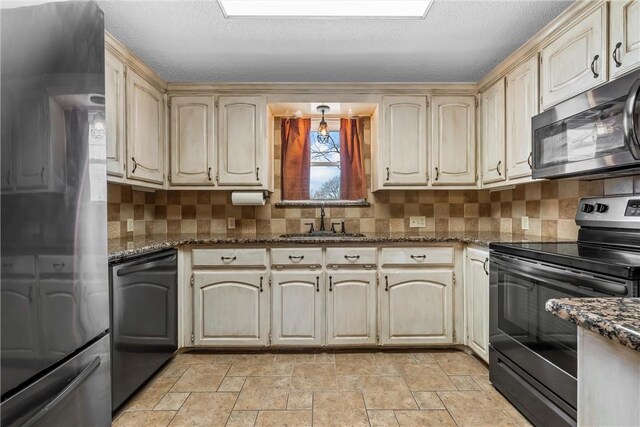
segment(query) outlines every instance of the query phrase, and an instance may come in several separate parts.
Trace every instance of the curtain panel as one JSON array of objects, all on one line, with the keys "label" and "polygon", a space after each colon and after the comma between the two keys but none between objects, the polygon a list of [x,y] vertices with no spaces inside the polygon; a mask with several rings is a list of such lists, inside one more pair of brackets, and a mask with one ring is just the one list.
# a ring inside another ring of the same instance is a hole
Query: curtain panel
[{"label": "curtain panel", "polygon": [[365,199],[367,195],[366,174],[365,176],[363,153],[363,134],[364,122],[363,118],[342,118],[340,121],[340,142],[341,186],[341,199],[348,200],[354,200]]},{"label": "curtain panel", "polygon": [[310,134],[311,120],[308,118],[286,118],[281,120],[281,144],[282,148],[281,157],[281,182],[282,200],[308,200],[310,197],[309,191],[310,179]]}]

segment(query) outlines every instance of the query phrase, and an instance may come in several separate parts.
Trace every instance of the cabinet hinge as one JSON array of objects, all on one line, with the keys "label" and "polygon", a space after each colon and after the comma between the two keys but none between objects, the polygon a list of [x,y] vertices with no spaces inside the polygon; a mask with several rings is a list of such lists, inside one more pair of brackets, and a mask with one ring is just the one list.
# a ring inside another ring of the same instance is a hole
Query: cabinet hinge
[{"label": "cabinet hinge", "polygon": [[216,175],[216,183],[219,183],[219,172],[217,172]]},{"label": "cabinet hinge", "polygon": [[270,333],[269,331],[268,338],[268,344],[271,345],[272,339],[271,331]]},{"label": "cabinet hinge", "polygon": [[272,279],[270,276],[268,282],[269,287],[273,286],[272,285]]},{"label": "cabinet hinge", "polygon": [[475,106],[478,107],[479,103],[479,101],[477,97],[475,99]]},{"label": "cabinet hinge", "polygon": [[376,275],[376,286],[379,286],[379,277],[380,276]]},{"label": "cabinet hinge", "polygon": [[452,336],[454,342],[456,341],[457,337],[456,331],[454,329]]},{"label": "cabinet hinge", "polygon": [[172,181],[172,177],[171,174],[168,174],[168,181],[171,182]]},{"label": "cabinet hinge", "polygon": [[453,273],[453,283],[455,286],[456,282],[456,275],[454,271]]},{"label": "cabinet hinge", "polygon": [[171,107],[171,98],[168,98],[167,102],[167,106],[170,107]]},{"label": "cabinet hinge", "polygon": [[217,102],[214,103],[215,108],[218,108],[219,107],[219,103]]},{"label": "cabinet hinge", "polygon": [[194,334],[192,331],[191,335],[190,340],[191,338],[191,343],[194,343],[195,340],[194,337],[195,339]]},{"label": "cabinet hinge", "polygon": [[380,337],[379,333],[377,334],[376,335],[376,343],[379,343],[380,341]]},{"label": "cabinet hinge", "polygon": [[539,59],[539,63],[542,64],[543,60],[542,56],[540,56]]},{"label": "cabinet hinge", "polygon": [[426,102],[426,106],[428,109],[430,105],[428,99]]},{"label": "cabinet hinge", "polygon": [[191,287],[192,286],[194,286],[194,276],[192,273],[190,280]]}]

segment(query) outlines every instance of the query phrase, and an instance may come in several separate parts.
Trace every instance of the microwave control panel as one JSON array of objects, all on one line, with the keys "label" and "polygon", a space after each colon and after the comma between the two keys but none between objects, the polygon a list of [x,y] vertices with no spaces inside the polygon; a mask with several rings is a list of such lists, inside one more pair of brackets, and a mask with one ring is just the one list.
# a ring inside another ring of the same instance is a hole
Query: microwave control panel
[{"label": "microwave control panel", "polygon": [[629,200],[625,211],[625,216],[629,216],[640,217],[640,199],[635,199],[633,200]]}]

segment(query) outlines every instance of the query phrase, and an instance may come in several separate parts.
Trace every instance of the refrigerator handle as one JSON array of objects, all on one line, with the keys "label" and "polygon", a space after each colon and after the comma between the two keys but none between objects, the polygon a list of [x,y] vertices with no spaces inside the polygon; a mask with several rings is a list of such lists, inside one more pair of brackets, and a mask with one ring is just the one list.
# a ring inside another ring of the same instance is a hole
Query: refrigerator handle
[{"label": "refrigerator handle", "polygon": [[44,416],[48,413],[60,403],[77,388],[97,369],[101,362],[101,356],[96,356],[80,373],[69,382],[67,386],[63,389],[52,399],[48,402],[32,417],[23,424],[24,427],[28,427],[35,424]]}]

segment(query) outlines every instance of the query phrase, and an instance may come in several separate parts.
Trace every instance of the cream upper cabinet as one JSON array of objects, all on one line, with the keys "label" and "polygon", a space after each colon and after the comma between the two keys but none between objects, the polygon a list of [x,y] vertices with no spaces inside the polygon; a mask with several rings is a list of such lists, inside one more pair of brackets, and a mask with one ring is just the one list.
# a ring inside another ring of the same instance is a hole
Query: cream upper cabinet
[{"label": "cream upper cabinet", "polygon": [[500,80],[487,89],[481,96],[481,119],[483,156],[482,163],[482,179],[483,185],[506,180],[505,162],[506,164],[505,129],[505,85],[504,78]]},{"label": "cream upper cabinet", "polygon": [[272,321],[271,325],[272,341],[273,345],[322,345],[323,341],[322,335],[324,320],[324,276],[323,272],[295,271],[272,272]]},{"label": "cream upper cabinet", "polygon": [[267,289],[267,275],[263,272],[245,272],[236,270],[220,272],[214,271],[194,271],[193,276],[194,301],[193,308],[194,330],[194,345],[261,346],[268,345],[268,325],[269,301]]},{"label": "cream upper cabinet", "polygon": [[509,180],[531,176],[532,158],[531,118],[538,113],[538,64],[537,55],[527,61],[520,65],[506,76],[506,126],[507,174]]},{"label": "cream upper cabinet", "polygon": [[489,325],[489,254],[487,250],[469,247],[467,252],[465,267],[465,280],[467,335],[467,345],[479,355],[484,360],[488,363]]},{"label": "cream upper cabinet", "polygon": [[413,271],[401,270],[383,270],[381,274],[381,282],[379,287],[381,316],[381,344],[412,344],[453,343],[453,306],[452,302],[453,270],[417,270]]},{"label": "cream upper cabinet", "polygon": [[126,170],[125,107],[125,65],[113,55],[110,51],[105,50],[105,95],[106,125],[106,144],[107,174],[116,177],[124,178]]},{"label": "cream upper cabinet", "polygon": [[220,186],[236,186],[265,187],[267,180],[268,169],[266,162],[266,149],[268,144],[266,120],[266,104],[264,98],[260,96],[244,96],[242,97],[220,97],[218,103],[218,169],[217,181]]},{"label": "cream upper cabinet", "polygon": [[327,303],[326,308],[327,330],[327,344],[332,345],[355,344],[376,344],[376,273],[372,271],[330,271],[328,275]]},{"label": "cream upper cabinet", "polygon": [[384,96],[383,101],[383,134],[380,142],[379,165],[378,175],[382,186],[386,187],[401,186],[426,185],[428,181],[427,172],[427,135],[426,131],[427,115],[427,99],[423,96]]},{"label": "cream upper cabinet", "polygon": [[432,181],[433,186],[446,185],[474,185],[476,181],[476,149],[475,136],[476,132],[475,109],[476,98],[472,96],[433,96],[431,107]]},{"label": "cream upper cabinet", "polygon": [[215,160],[214,121],[214,101],[212,96],[195,96],[193,97],[172,97],[170,103],[170,115],[171,119],[170,138],[170,168],[169,181],[171,185],[204,185],[213,186]]},{"label": "cream upper cabinet", "polygon": [[126,93],[127,141],[127,179],[137,180],[155,184],[164,184],[164,98],[161,92],[131,69],[128,69],[126,80],[127,89]]},{"label": "cream upper cabinet", "polygon": [[615,78],[625,73],[630,70],[640,66],[640,0],[615,0],[610,2],[609,39],[609,47],[611,55],[609,62],[610,78]]},{"label": "cream upper cabinet", "polygon": [[607,80],[607,67],[608,55],[606,51],[607,42],[606,23],[606,3],[599,8],[580,20],[550,44],[542,49],[540,74],[541,88],[541,108],[546,109],[562,101],[596,86]]}]

